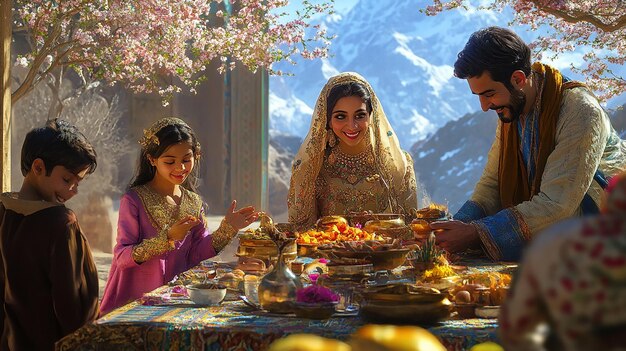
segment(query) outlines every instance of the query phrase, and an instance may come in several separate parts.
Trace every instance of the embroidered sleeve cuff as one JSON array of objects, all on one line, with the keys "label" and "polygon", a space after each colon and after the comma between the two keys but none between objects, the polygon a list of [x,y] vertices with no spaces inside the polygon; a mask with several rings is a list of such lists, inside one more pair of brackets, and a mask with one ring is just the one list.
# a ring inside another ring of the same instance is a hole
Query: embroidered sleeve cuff
[{"label": "embroidered sleeve cuff", "polygon": [[132,252],[132,257],[135,262],[139,264],[145,262],[154,257],[158,256],[175,248],[175,242],[167,238],[167,232],[169,228],[165,228],[155,237],[148,239],[143,240],[141,243],[133,247]]},{"label": "embroidered sleeve cuff", "polygon": [[520,213],[514,208],[510,208],[501,211],[494,215],[472,222],[477,231],[483,247],[490,258],[496,261],[519,261],[522,255],[522,251],[525,244],[531,237],[529,228]]},{"label": "embroidered sleeve cuff", "polygon": [[486,217],[486,212],[481,205],[474,201],[468,200],[459,210],[453,217],[455,219],[466,223]]},{"label": "embroidered sleeve cuff", "polygon": [[218,252],[222,250],[238,232],[233,226],[224,219],[223,219],[219,227],[213,232],[212,237],[212,244],[216,252]]}]

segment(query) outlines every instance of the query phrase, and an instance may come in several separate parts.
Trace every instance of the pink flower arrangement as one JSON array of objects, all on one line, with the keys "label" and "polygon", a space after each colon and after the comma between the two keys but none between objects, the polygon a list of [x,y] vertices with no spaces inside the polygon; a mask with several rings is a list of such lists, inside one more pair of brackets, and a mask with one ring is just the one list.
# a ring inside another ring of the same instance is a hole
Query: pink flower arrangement
[{"label": "pink flower arrangement", "polygon": [[146,306],[151,306],[158,305],[166,303],[168,303],[171,301],[171,297],[169,293],[161,294],[155,294],[147,293],[142,296],[139,301],[140,304]]},{"label": "pink flower arrangement", "polygon": [[317,282],[320,277],[324,279],[329,276],[326,274],[314,273],[310,273],[309,272],[308,277],[312,284],[317,284]]},{"label": "pink flower arrangement", "polygon": [[184,286],[178,285],[176,286],[175,286],[171,289],[171,293],[178,296],[188,296],[188,294],[187,290]]},{"label": "pink flower arrangement", "polygon": [[339,301],[340,297],[331,290],[325,287],[318,285],[310,285],[310,286],[296,290],[296,302],[303,303],[334,303]]}]

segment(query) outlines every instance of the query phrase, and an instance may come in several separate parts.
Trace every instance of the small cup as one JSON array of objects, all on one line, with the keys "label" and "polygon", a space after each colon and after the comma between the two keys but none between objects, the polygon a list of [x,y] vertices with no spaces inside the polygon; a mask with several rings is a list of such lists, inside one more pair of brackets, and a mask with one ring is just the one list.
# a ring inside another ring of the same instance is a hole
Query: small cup
[{"label": "small cup", "polygon": [[475,310],[477,306],[476,303],[456,303],[455,305],[455,309],[457,312],[460,319],[467,319],[476,318]]},{"label": "small cup", "polygon": [[195,303],[200,305],[204,305],[215,306],[220,304],[223,300],[226,294],[227,290],[225,286],[219,285],[206,284],[194,284],[186,286],[190,299]]},{"label": "small cup", "polygon": [[299,261],[294,261],[292,262],[291,263],[291,269],[294,274],[299,275],[303,272],[304,267],[304,263]]},{"label": "small cup", "polygon": [[490,305],[490,289],[486,287],[482,288],[476,288],[472,297],[472,299],[477,305],[478,306],[483,306]]},{"label": "small cup", "polygon": [[258,289],[260,283],[260,279],[253,275],[246,275],[244,278],[244,293],[247,299],[255,304],[259,304]]}]

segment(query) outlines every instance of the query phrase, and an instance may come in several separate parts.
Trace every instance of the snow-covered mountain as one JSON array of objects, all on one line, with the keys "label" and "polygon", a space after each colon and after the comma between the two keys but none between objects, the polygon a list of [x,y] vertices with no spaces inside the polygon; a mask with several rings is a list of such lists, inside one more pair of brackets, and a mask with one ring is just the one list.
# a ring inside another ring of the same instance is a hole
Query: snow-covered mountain
[{"label": "snow-covered mountain", "polygon": [[466,82],[453,77],[453,65],[457,53],[462,49],[470,34],[479,28],[491,25],[505,25],[511,16],[485,12],[471,13],[464,11],[450,11],[435,17],[424,16],[419,10],[426,6],[426,2],[405,0],[394,1],[360,0],[350,11],[342,15],[335,15],[323,21],[329,33],[338,35],[332,42],[331,52],[334,56],[328,59],[298,62],[295,66],[284,64],[274,67],[294,74],[294,76],[270,77],[270,128],[283,132],[304,137],[309,128],[311,115],[317,96],[329,77],[343,71],[355,71],[364,76],[372,85],[404,148],[408,148],[416,141],[433,133],[441,126],[479,108],[477,99],[468,91]]}]

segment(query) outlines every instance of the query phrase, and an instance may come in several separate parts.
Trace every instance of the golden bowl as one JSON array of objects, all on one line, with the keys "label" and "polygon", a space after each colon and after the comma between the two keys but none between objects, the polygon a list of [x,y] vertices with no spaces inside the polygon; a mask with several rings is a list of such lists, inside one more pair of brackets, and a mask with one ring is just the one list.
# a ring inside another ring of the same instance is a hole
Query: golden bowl
[{"label": "golden bowl", "polygon": [[331,263],[327,264],[328,271],[328,275],[331,276],[349,277],[354,276],[365,276],[373,272],[373,265],[370,263],[363,264],[345,265],[335,265]]},{"label": "golden bowl", "polygon": [[365,225],[366,222],[375,220],[380,221],[384,221],[401,219],[403,222],[405,217],[401,214],[381,213],[374,214],[372,213],[357,213],[353,212],[345,216],[350,224],[352,226],[361,225]]},{"label": "golden bowl", "polygon": [[[241,239],[236,255],[239,257],[253,257],[268,262],[270,258],[278,256],[278,249],[275,243],[271,240]],[[286,257],[294,259],[297,255],[297,246],[294,242],[287,245],[283,252]]]},{"label": "golden bowl", "polygon": [[297,246],[297,253],[298,257],[314,257],[312,256],[316,254],[318,248],[318,244],[304,244],[298,243]]},{"label": "golden bowl", "polygon": [[452,305],[448,298],[441,301],[433,303],[409,303],[405,302],[385,303],[365,301],[361,307],[360,312],[360,317],[367,322],[371,323],[388,324],[407,324],[430,325],[434,324],[443,320],[449,318]]},{"label": "golden bowl", "polygon": [[467,319],[476,318],[475,310],[477,306],[475,303],[456,303],[455,305],[455,309],[458,314],[459,318],[463,319]]},{"label": "golden bowl", "polygon": [[410,250],[409,248],[402,248],[400,249],[394,249],[378,251],[332,251],[336,256],[341,257],[364,259],[370,261],[373,265],[374,270],[387,270],[396,268],[400,266],[406,261],[406,257]]},{"label": "golden bowl", "polygon": [[416,238],[428,237],[432,230],[430,227],[428,220],[424,219],[414,219],[410,224],[410,226],[415,235]]},{"label": "golden bowl", "polygon": [[376,233],[385,237],[394,239],[409,240],[413,239],[413,233],[410,227],[405,225],[400,227],[393,228],[381,229],[376,230]]},{"label": "golden bowl", "polygon": [[480,307],[476,307],[475,312],[476,316],[480,318],[484,318],[488,319],[493,318],[498,318],[500,311],[500,306],[478,306]]},{"label": "golden bowl", "polygon": [[321,320],[330,318],[334,313],[337,302],[314,303],[294,302],[294,311],[297,317],[304,318],[313,319],[317,319]]}]

